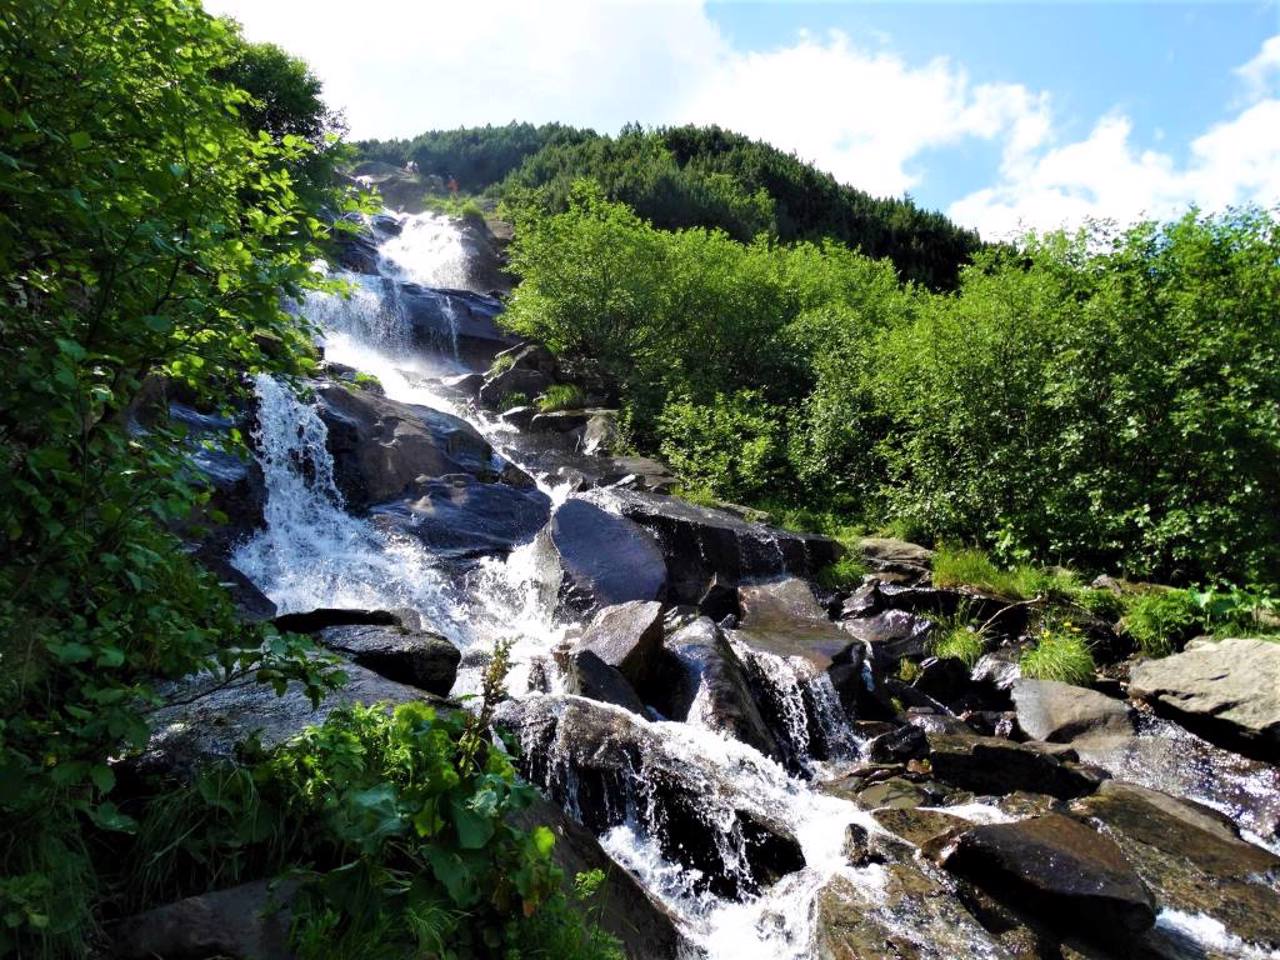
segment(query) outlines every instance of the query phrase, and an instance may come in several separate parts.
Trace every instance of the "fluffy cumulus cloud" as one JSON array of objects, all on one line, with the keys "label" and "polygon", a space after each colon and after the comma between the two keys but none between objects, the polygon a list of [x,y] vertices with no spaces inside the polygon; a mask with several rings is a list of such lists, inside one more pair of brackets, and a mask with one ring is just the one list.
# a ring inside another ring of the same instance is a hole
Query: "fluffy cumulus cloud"
[{"label": "fluffy cumulus cloud", "polygon": [[988,238],[1013,237],[1027,230],[1075,226],[1086,218],[1109,219],[1124,223],[1142,218],[1175,216],[1192,204],[1208,212],[1246,203],[1274,205],[1280,198],[1280,35],[1266,40],[1257,56],[1235,71],[1246,85],[1245,100],[1233,117],[1211,127],[1191,142],[1185,159],[1179,163],[1170,153],[1139,149],[1133,142],[1133,123],[1124,114],[1113,114],[1099,120],[1084,140],[1059,145],[1047,140],[1042,148],[1023,149],[1007,144],[996,184],[976,191],[954,203],[947,212],[956,220],[976,227]]},{"label": "fluffy cumulus cloud", "polygon": [[648,124],[715,123],[763,139],[819,165],[841,180],[880,195],[896,195],[920,185],[939,149],[971,138],[997,144],[1001,158],[990,185],[957,200],[947,212],[989,236],[1076,223],[1088,215],[1126,220],[1175,213],[1191,202],[1210,209],[1244,201],[1280,201],[1280,36],[1273,37],[1237,72],[1241,93],[1235,115],[1194,139],[1184,158],[1136,147],[1132,120],[1119,113],[1102,117],[1082,141],[1064,143],[1056,136],[1051,96],[1014,82],[975,84],[962,65],[946,59],[910,64],[878,38],[798,33],[767,50],[735,50],[698,0],[639,3],[564,1],[532,4],[525,2],[426,3],[421,0],[205,0],[211,10],[240,18],[251,39],[272,39],[308,60],[324,80],[329,101],[345,110],[354,137],[408,136],[425,129],[520,120],[559,121],[609,132],[632,120]]}]

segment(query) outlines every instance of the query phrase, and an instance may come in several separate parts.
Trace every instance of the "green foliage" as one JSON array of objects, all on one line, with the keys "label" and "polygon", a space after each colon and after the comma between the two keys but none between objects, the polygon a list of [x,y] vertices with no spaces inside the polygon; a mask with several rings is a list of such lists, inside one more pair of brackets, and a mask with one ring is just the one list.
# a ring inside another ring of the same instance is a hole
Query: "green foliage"
[{"label": "green foliage", "polygon": [[530,402],[529,398],[525,393],[518,391],[513,391],[505,394],[501,397],[498,404],[498,408],[501,413],[515,408],[528,406]]},{"label": "green foliage", "polygon": [[1202,624],[1200,610],[1192,591],[1153,589],[1133,594],[1126,598],[1126,609],[1120,624],[1122,631],[1132,637],[1144,654],[1150,657],[1162,657],[1175,652]]},{"label": "green foliage", "polygon": [[293,131],[268,132],[259,100],[228,79],[256,55],[230,26],[179,0],[33,0],[7,7],[0,23],[0,448],[0,660],[4,665],[0,688],[0,951],[30,956],[82,955],[91,945],[93,884],[84,833],[133,830],[134,822],[112,800],[115,776],[107,761],[139,747],[147,739],[147,716],[161,701],[157,682],[204,668],[228,677],[248,675],[280,687],[297,678],[316,696],[339,679],[320,670],[302,641],[238,623],[217,581],[197,570],[176,534],[191,532],[193,510],[217,520],[190,469],[186,433],[165,417],[165,388],[209,407],[228,409],[246,372],[302,373],[311,365],[308,333],[280,302],[320,282],[310,269],[330,231],[320,220],[321,204],[337,212],[356,205],[329,187],[329,155]]},{"label": "green foliage", "polygon": [[858,583],[869,571],[865,562],[860,556],[853,553],[848,553],[835,562],[820,569],[815,577],[816,582],[828,589],[841,589]]},{"label": "green foliage", "polygon": [[1087,642],[1080,630],[1069,622],[1063,621],[1045,626],[1034,647],[1024,651],[1019,661],[1022,675],[1032,679],[1053,680],[1076,685],[1086,685],[1093,680],[1096,667]]},{"label": "green foliage", "polygon": [[587,397],[579,386],[571,384],[556,384],[549,387],[537,400],[537,407],[539,411],[545,413],[564,410],[574,410],[581,409],[586,403]]},{"label": "green foliage", "polygon": [[966,625],[953,624],[943,628],[931,649],[931,655],[941,658],[952,658],[960,660],[971,669],[986,651],[986,642],[982,633]]},{"label": "green foliage", "polygon": [[718,394],[706,405],[699,405],[686,398],[668,400],[658,419],[657,428],[661,441],[660,451],[672,468],[686,481],[730,499],[758,499],[773,492],[785,469],[785,452],[778,409],[764,402],[759,394],[751,391],[741,391],[730,396]]},{"label": "green foliage", "polygon": [[1007,569],[1001,567],[984,551],[973,548],[940,545],[935,552],[933,562],[933,581],[939,587],[968,586],[1013,601],[1021,601],[1036,598],[1062,600],[1074,598],[1080,589],[1077,577],[1069,571],[1043,568],[1029,563],[1018,563]]},{"label": "green foliage", "polygon": [[488,376],[494,376],[514,367],[516,362],[515,353],[506,352],[498,355],[493,361],[488,371]]},{"label": "green foliage", "polygon": [[518,781],[507,752],[487,742],[488,707],[500,693],[506,650],[500,649],[488,677],[481,714],[439,713],[422,702],[402,704],[390,713],[382,706],[345,708],[245,767],[219,766],[204,772],[194,784],[164,793],[150,805],[139,856],[140,881],[131,885],[152,897],[180,895],[215,878],[221,883],[284,875],[302,882],[293,902],[294,940],[300,958],[439,956],[457,957],[552,956],[579,959],[621,957],[616,945],[574,908],[551,857],[556,837],[544,826],[525,833],[507,821],[533,798],[532,788]]},{"label": "green foliage", "polygon": [[353,381],[356,386],[363,388],[368,387],[379,389],[382,387],[380,380],[376,375],[371,374],[361,371],[356,371]]}]

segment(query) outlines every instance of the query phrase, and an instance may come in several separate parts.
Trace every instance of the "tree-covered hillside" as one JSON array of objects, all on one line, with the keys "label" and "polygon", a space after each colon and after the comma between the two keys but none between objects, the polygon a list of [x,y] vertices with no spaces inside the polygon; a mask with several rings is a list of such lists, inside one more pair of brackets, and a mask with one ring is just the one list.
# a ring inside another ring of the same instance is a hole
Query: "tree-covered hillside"
[{"label": "tree-covered hillside", "polygon": [[976,234],[955,225],[940,214],[923,210],[907,199],[875,198],[772,146],[713,126],[648,129],[628,125],[615,138],[555,125],[515,125],[430,132],[411,141],[365,142],[358,145],[362,158],[399,163],[416,162],[420,172],[455,177],[462,188],[534,201],[547,214],[565,210],[574,180],[585,177],[600,183],[609,199],[625,203],[645,219],[664,229],[703,227],[720,229],[744,243],[763,233],[782,242],[831,239],[876,258],[891,259],[903,279],[946,290],[955,286],[960,268],[982,246]]}]

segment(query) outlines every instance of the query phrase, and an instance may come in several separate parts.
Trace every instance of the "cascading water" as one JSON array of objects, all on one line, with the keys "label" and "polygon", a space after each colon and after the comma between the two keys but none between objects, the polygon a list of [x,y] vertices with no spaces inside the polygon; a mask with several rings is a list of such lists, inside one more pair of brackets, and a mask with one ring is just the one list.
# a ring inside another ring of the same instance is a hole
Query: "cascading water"
[{"label": "cascading water", "polygon": [[[852,885],[864,907],[906,941],[937,952],[938,919],[898,914],[885,893],[893,878],[884,866],[851,867],[843,852],[845,828],[855,823],[874,834],[884,828],[848,801],[816,790],[815,783],[839,771],[839,763],[857,759],[859,748],[828,675],[806,662],[754,652],[743,646],[738,650],[768,694],[788,757],[786,768],[746,745],[697,724],[633,719],[661,738],[666,749],[708,768],[761,809],[783,819],[803,851],[806,866],[742,902],[716,897],[698,873],[665,857],[656,833],[664,814],[646,788],[643,756],[630,778],[613,826],[601,838],[602,847],[677,917],[688,940],[709,960],[799,960],[812,956],[817,892],[834,881]],[[284,384],[266,377],[258,379],[259,421],[256,438],[268,492],[265,530],[237,550],[232,561],[286,612],[320,606],[411,607],[461,646],[465,652],[454,693],[476,693],[483,653],[500,637],[515,640],[509,688],[518,697],[528,690],[558,688],[551,653],[575,625],[557,621],[541,598],[542,558],[532,544],[517,547],[506,559],[484,558],[459,576],[416,540],[401,539],[347,513],[336,486],[323,423],[315,406],[300,399]],[[461,415],[514,461],[510,431],[435,390],[429,378],[459,371],[452,299],[436,291],[454,334],[445,356],[418,352],[400,294],[402,280],[429,288],[467,288],[467,253],[459,232],[447,220],[430,214],[403,218],[400,233],[380,246],[380,277],[345,275],[353,287],[350,298],[316,294],[302,308],[324,334],[326,359],[377,376],[389,398]],[[700,825],[713,834],[726,871],[745,870],[729,812],[709,799]],[[1196,917],[1166,911],[1160,922],[1187,938],[1218,949],[1226,936]],[[1004,956],[976,924],[974,929],[944,931],[955,956]],[[948,806],[946,813],[982,823],[1007,817],[991,806]],[[572,763],[553,751],[540,759],[562,779],[576,776]],[[571,494],[530,471],[555,504]],[[1121,767],[1125,758],[1099,758],[1097,762]]]}]

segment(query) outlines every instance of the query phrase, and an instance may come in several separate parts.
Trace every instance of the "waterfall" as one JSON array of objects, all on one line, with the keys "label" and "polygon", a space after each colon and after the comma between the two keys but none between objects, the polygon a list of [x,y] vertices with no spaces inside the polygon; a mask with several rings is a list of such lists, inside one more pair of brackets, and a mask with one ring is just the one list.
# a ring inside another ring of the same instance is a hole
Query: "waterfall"
[{"label": "waterfall", "polygon": [[265,374],[257,376],[256,391],[259,403],[254,439],[266,486],[265,527],[233,552],[231,563],[258,585],[283,613],[323,607],[383,608],[411,607],[437,621],[457,619],[447,582],[426,550],[413,541],[388,535],[348,513],[334,481],[334,464],[327,446],[327,429],[315,405],[299,399],[288,385]]},{"label": "waterfall", "polygon": [[380,248],[382,273],[398,280],[416,283],[428,288],[467,289],[470,277],[468,254],[460,232],[448,218],[431,212],[404,217],[400,233],[383,243]]}]

